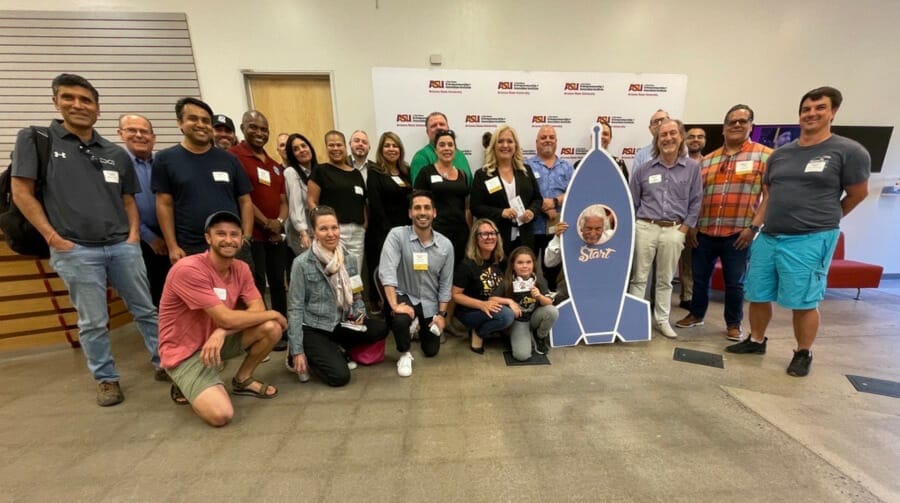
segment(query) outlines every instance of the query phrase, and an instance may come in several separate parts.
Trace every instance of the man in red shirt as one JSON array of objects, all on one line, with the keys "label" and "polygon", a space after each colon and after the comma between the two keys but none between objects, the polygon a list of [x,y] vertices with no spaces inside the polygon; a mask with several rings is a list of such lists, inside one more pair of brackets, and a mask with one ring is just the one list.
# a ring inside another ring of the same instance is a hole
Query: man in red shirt
[{"label": "man in red shirt", "polygon": [[[198,416],[213,426],[225,426],[233,416],[233,406],[217,370],[224,360],[246,354],[232,381],[233,394],[269,399],[278,395],[278,389],[253,378],[252,373],[272,349],[287,326],[286,318],[276,311],[267,310],[253,282],[249,266],[244,262],[234,259],[241,248],[243,234],[239,217],[229,211],[220,211],[208,216],[205,226],[205,237],[210,246],[207,252],[188,256],[176,262],[168,275],[159,308],[159,328],[161,365],[173,379],[172,398],[177,401],[182,391]],[[238,300],[248,307],[244,310],[235,310]]]},{"label": "man in red shirt", "polygon": [[[251,251],[254,263],[253,276],[257,289],[263,294],[268,283],[272,308],[285,316],[287,307],[285,284],[286,260],[286,246],[284,240],[284,223],[288,215],[288,209],[283,172],[283,168],[267,154],[264,148],[269,138],[269,128],[267,118],[259,111],[251,110],[243,114],[241,128],[244,138],[243,142],[227,150],[237,157],[252,185],[251,197],[254,215],[253,235],[244,237],[251,240]],[[287,343],[287,338],[285,333],[276,347],[275,351],[285,351]]]}]

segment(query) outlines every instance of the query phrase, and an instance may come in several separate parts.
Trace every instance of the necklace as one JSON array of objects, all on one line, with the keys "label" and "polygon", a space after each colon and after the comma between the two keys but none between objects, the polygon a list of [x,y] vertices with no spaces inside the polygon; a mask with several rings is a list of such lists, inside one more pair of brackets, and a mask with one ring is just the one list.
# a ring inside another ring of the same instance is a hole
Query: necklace
[{"label": "necklace", "polygon": [[446,173],[441,170],[436,164],[435,167],[438,173],[441,177],[445,179],[449,179],[449,176],[453,170],[453,166],[450,167],[446,172]]}]

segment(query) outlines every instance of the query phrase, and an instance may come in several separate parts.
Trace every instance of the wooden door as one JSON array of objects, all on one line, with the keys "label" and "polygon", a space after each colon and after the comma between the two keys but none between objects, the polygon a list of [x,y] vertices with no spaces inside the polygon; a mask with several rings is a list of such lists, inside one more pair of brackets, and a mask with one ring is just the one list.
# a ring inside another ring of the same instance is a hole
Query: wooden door
[{"label": "wooden door", "polygon": [[268,118],[270,130],[270,139],[266,149],[272,158],[279,160],[276,142],[279,133],[301,133],[311,141],[320,162],[328,161],[324,143],[324,134],[334,128],[334,118],[330,79],[328,75],[271,75],[245,74],[251,107],[261,112]]}]

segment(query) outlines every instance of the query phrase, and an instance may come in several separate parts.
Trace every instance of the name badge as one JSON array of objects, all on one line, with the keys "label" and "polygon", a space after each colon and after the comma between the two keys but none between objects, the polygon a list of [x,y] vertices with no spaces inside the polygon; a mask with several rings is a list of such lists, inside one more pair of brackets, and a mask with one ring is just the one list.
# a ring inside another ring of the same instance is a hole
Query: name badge
[{"label": "name badge", "polygon": [[753,169],[753,160],[746,160],[744,161],[737,161],[735,168],[735,174],[741,175],[748,174],[752,173]]},{"label": "name badge", "polygon": [[524,279],[518,277],[513,280],[513,293],[525,293],[530,292],[534,285],[534,281],[532,278]]},{"label": "name badge", "polygon": [[226,301],[227,297],[227,293],[226,289],[222,288],[213,288],[213,290],[217,297],[222,301]]},{"label": "name badge", "polygon": [[815,172],[820,173],[825,169],[826,165],[826,160],[817,159],[816,160],[812,160],[808,162],[805,168],[804,172],[808,173],[811,172]]},{"label": "name badge", "polygon": [[357,195],[362,196],[364,195],[364,191],[363,187],[359,186],[354,186],[354,190]]},{"label": "name badge", "polygon": [[540,179],[541,176],[539,172],[533,171],[534,178],[536,179]]},{"label": "name badge", "polygon": [[359,293],[363,291],[363,283],[360,275],[355,275],[350,277],[350,286],[353,293]]},{"label": "name badge", "polygon": [[660,183],[662,180],[662,175],[660,174],[655,174],[648,177],[648,183],[653,184]]},{"label": "name badge", "polygon": [[417,271],[428,271],[428,254],[425,252],[413,252],[413,269]]},{"label": "name badge", "polygon": [[213,180],[217,182],[221,182],[228,183],[230,180],[228,172],[218,171],[213,171],[212,174]]},{"label": "name badge", "polygon": [[401,177],[397,176],[391,176],[391,178],[396,184],[397,185],[401,187],[406,187],[407,185],[406,183]]},{"label": "name badge", "polygon": [[263,184],[267,186],[271,186],[271,174],[263,168],[257,168],[258,181]]},{"label": "name badge", "polygon": [[431,175],[430,178],[431,183],[438,183],[443,182],[443,178],[439,175]]},{"label": "name badge", "polygon": [[119,172],[112,170],[103,170],[104,180],[108,183],[119,183]]},{"label": "name badge", "polygon": [[498,177],[494,177],[485,181],[485,185],[488,191],[492,194],[502,189],[502,185]]}]

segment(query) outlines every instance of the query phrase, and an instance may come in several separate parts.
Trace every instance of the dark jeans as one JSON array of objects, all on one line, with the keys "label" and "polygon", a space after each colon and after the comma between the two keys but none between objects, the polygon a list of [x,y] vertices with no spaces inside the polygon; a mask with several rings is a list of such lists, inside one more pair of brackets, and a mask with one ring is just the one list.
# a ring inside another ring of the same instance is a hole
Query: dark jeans
[{"label": "dark jeans", "polygon": [[562,264],[554,267],[547,267],[543,261],[543,254],[547,246],[553,237],[553,234],[535,234],[535,253],[541,263],[541,269],[544,278],[547,283],[548,287],[551,291],[557,291],[557,281],[561,271],[562,271]]},{"label": "dark jeans", "polygon": [[723,237],[715,237],[699,233],[698,238],[699,246],[692,251],[693,285],[693,294],[690,313],[701,320],[705,317],[708,308],[710,283],[716,260],[721,260],[725,284],[725,310],[724,314],[726,325],[739,325],[743,318],[743,304],[744,292],[743,287],[749,252],[749,247],[739,251],[733,246],[740,234]]},{"label": "dark jeans", "polygon": [[[440,349],[440,337],[433,334],[428,328],[433,318],[424,316],[421,304],[413,306],[407,295],[397,295],[397,302],[401,304],[406,304],[412,306],[419,321],[419,336],[423,353],[427,357],[432,357],[437,355]],[[399,353],[404,353],[410,350],[411,344],[411,339],[410,326],[412,322],[412,318],[405,314],[396,314],[392,312],[389,317],[392,331],[394,335],[397,349]]]},{"label": "dark jeans", "polygon": [[253,241],[251,247],[251,251],[255,267],[253,272],[254,282],[261,295],[265,292],[268,279],[268,283],[272,309],[286,316],[285,263],[286,256],[284,248],[286,247],[285,243],[276,243]]},{"label": "dark jeans", "polygon": [[338,324],[331,332],[305,326],[303,328],[303,344],[309,368],[327,384],[336,387],[343,386],[349,383],[351,375],[341,348],[346,350],[355,346],[371,344],[386,337],[388,332],[386,324],[383,320],[368,318],[365,323],[367,332],[359,332],[344,328]]},{"label": "dark jeans", "polygon": [[168,255],[157,255],[148,244],[141,240],[141,249],[149,283],[151,298],[154,306],[158,307],[167,275],[171,265]]},{"label": "dark jeans", "polygon": [[475,329],[480,337],[485,337],[493,333],[502,331],[510,327],[515,320],[515,316],[513,312],[509,307],[504,305],[501,310],[489,317],[483,312],[477,309],[464,309],[462,313],[458,306],[456,316],[468,329]]}]

